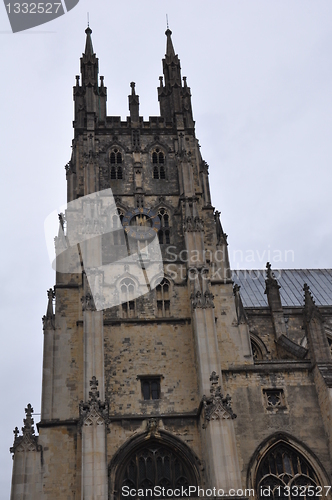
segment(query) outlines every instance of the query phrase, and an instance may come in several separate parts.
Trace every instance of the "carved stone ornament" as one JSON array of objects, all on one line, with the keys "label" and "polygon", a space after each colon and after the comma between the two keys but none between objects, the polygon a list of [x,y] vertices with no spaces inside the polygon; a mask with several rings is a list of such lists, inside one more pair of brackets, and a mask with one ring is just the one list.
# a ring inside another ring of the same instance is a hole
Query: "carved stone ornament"
[{"label": "carved stone ornament", "polygon": [[148,433],[152,434],[153,436],[158,430],[159,423],[158,419],[154,418],[149,418],[147,424],[147,429]]},{"label": "carved stone ornament", "polygon": [[212,307],[213,308],[215,307],[213,301],[214,296],[211,292],[207,291],[202,294],[199,290],[195,293],[191,294],[191,298],[192,304],[193,309],[200,308],[208,308]]},{"label": "carved stone ornament", "polygon": [[213,371],[210,377],[211,385],[210,391],[211,395],[209,398],[204,395],[202,400],[203,404],[204,414],[204,418],[203,429],[207,428],[208,423],[213,420],[230,419],[234,419],[238,416],[233,413],[231,405],[231,398],[228,394],[224,397],[221,391],[221,386],[216,386],[219,377]]},{"label": "carved stone ornament", "polygon": [[13,432],[14,434],[14,441],[13,445],[10,449],[10,452],[16,454],[14,453],[18,452],[41,451],[41,447],[38,443],[38,438],[35,434],[34,425],[34,421],[32,417],[33,409],[30,402],[25,409],[26,417],[24,420],[24,427],[22,427],[22,431],[23,435],[19,437],[19,431],[17,426]]},{"label": "carved stone ornament", "polygon": [[80,415],[79,422],[79,427],[82,428],[82,426],[101,425],[107,425],[109,421],[109,408],[107,402],[101,402],[99,398],[98,381],[94,375],[90,383],[91,390],[89,393],[89,401],[84,404],[82,400],[79,405],[79,411]]},{"label": "carved stone ornament", "polygon": [[196,232],[203,231],[203,221],[197,216],[195,217],[191,216],[187,216],[184,223],[183,228],[185,232]]}]

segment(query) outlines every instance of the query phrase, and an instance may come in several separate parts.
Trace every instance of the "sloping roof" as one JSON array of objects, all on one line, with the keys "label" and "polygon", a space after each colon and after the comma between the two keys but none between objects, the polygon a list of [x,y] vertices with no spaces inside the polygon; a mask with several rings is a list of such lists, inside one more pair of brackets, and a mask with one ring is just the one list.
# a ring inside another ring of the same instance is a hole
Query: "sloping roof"
[{"label": "sloping roof", "polygon": [[[304,302],[303,284],[307,283],[317,306],[332,306],[332,269],[287,269],[285,270],[272,270],[280,286],[281,301],[283,306],[289,306],[302,307]],[[233,272],[233,279],[237,284],[241,286],[240,292],[244,307],[268,307],[267,297],[264,293],[265,289],[265,270],[237,270]]]}]

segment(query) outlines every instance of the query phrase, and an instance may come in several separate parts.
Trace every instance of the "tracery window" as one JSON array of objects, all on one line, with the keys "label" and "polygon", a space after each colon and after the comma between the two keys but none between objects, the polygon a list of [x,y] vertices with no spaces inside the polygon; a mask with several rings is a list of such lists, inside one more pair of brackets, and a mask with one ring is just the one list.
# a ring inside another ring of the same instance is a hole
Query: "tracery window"
[{"label": "tracery window", "polygon": [[[125,487],[136,490],[137,495],[130,498],[154,498],[153,489],[156,486],[163,487],[167,490],[168,488],[173,490],[179,488],[181,493],[181,487],[187,488],[190,485],[196,485],[196,482],[190,470],[190,466],[171,448],[151,439],[147,444],[135,451],[125,465],[120,478],[120,483],[118,486],[118,491],[123,491],[122,488]],[[126,495],[122,495],[123,500]],[[166,497],[161,495],[161,498]]]},{"label": "tracery window", "polygon": [[120,291],[121,291],[122,315],[123,318],[131,318],[135,317],[135,302],[134,298],[135,290],[135,285],[132,279],[126,277],[121,283]]},{"label": "tracery window", "polygon": [[156,288],[157,306],[157,313],[158,317],[169,317],[170,315],[170,284],[168,280],[164,278],[161,282]]},{"label": "tracery window", "polygon": [[262,351],[261,350],[259,346],[258,346],[256,342],[251,339],[251,345],[253,356],[254,361],[258,361],[263,359]]},{"label": "tracery window", "polygon": [[156,179],[165,179],[166,177],[165,164],[165,156],[163,152],[160,148],[156,148],[152,153],[153,174],[153,178]]},{"label": "tracery window", "polygon": [[111,167],[110,176],[111,180],[120,179],[124,178],[123,177],[122,164],[122,155],[118,148],[113,148],[110,155],[110,159]]},{"label": "tracery window", "polygon": [[311,495],[307,492],[317,491],[312,488],[308,490],[308,486],[315,487],[319,484],[318,479],[312,467],[303,455],[285,443],[278,443],[267,452],[260,464],[257,472],[256,481],[256,490],[258,498],[263,499],[265,497],[263,492],[265,488],[270,491],[269,498],[275,500],[283,498],[288,500],[298,500],[301,490],[301,498],[315,498],[315,494]]},{"label": "tracery window", "polygon": [[164,208],[160,208],[158,212],[158,216],[161,222],[161,226],[159,231],[158,233],[159,243],[162,244],[170,244],[170,237],[169,220],[169,216],[167,212]]}]

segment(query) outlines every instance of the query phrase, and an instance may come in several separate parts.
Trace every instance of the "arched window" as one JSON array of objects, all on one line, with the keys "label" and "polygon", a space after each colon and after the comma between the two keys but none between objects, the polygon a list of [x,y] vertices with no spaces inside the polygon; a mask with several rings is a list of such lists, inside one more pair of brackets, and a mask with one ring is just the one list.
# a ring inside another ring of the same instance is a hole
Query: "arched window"
[{"label": "arched window", "polygon": [[123,178],[122,163],[122,155],[118,148],[113,148],[110,155],[110,161],[111,167],[110,176],[111,180],[121,179]]},{"label": "arched window", "polygon": [[[265,498],[263,491],[270,491],[269,498],[276,500],[282,498],[293,500],[298,499],[302,486],[304,493],[301,498],[315,498],[315,495],[309,495],[307,487],[310,486],[316,487],[319,483],[317,476],[312,467],[303,455],[292,447],[283,442],[279,442],[271,448],[264,456],[259,465],[256,477],[256,489],[257,497],[261,499]],[[290,495],[286,494],[288,488],[284,487],[289,487]]]},{"label": "arched window", "polygon": [[170,284],[168,280],[164,278],[161,282],[156,288],[157,306],[157,313],[158,317],[169,317],[170,315]]},{"label": "arched window", "polygon": [[162,244],[170,244],[170,231],[169,229],[170,225],[169,220],[169,216],[167,212],[164,208],[160,208],[158,212],[158,216],[161,222],[161,226],[159,231],[158,233],[159,243]]},{"label": "arched window", "polygon": [[153,178],[156,179],[165,179],[166,177],[165,164],[165,156],[163,152],[160,148],[156,148],[152,153],[153,174]]},{"label": "arched window", "polygon": [[258,361],[263,359],[263,355],[261,350],[257,343],[251,339],[251,345],[253,356],[254,361]]},{"label": "arched window", "polygon": [[[137,495],[132,497],[132,500],[139,498],[154,498],[153,488],[157,486],[167,489],[180,489],[180,497],[187,495],[181,495],[181,488],[187,488],[192,485],[196,486],[197,482],[194,474],[191,469],[191,465],[174,449],[153,439],[149,439],[144,445],[132,452],[127,460],[125,460],[118,478],[116,490],[120,493],[118,498],[125,499],[123,488],[125,487],[136,490]],[[161,495],[161,499],[167,497],[167,495]],[[139,490],[143,490],[144,495],[140,494]]]},{"label": "arched window", "polygon": [[120,290],[121,294],[122,312],[122,318],[131,318],[135,317],[135,302],[134,298],[135,290],[135,285],[132,279],[126,277],[121,283]]}]

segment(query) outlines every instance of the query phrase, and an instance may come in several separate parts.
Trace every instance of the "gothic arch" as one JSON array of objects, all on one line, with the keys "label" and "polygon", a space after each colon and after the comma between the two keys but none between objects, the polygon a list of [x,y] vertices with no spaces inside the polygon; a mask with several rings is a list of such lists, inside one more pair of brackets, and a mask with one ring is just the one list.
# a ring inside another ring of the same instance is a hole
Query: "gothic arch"
[{"label": "gothic arch", "polygon": [[[325,470],[319,460],[315,455],[308,447],[292,436],[285,433],[276,433],[263,441],[255,451],[249,463],[247,475],[247,487],[255,489],[258,500],[260,497],[256,489],[261,484],[264,477],[264,468],[269,460],[270,472],[265,470],[267,481],[270,477],[273,483],[282,485],[282,481],[291,483],[295,479],[301,484],[302,478],[310,484],[316,484],[322,486],[330,483]],[[273,459],[279,460],[277,455],[279,455],[280,469],[275,474],[271,473],[271,458],[273,468]],[[294,456],[300,465],[294,465]],[[285,455],[288,455],[288,459],[284,460]],[[303,471],[299,470],[303,464]],[[273,500],[272,494],[270,499]]]},{"label": "gothic arch", "polygon": [[256,347],[261,357],[258,357],[257,360],[264,360],[268,359],[269,352],[265,344],[255,332],[251,331],[250,332],[250,339],[252,346],[252,351],[253,349],[254,351],[253,346]]},{"label": "gothic arch", "polygon": [[[194,485],[198,486],[200,483],[200,462],[188,446],[188,445],[168,432],[160,430],[156,433],[149,431],[134,436],[121,446],[110,462],[109,469],[109,498],[116,500],[121,500],[121,488],[124,481],[130,482],[128,476],[128,467],[132,466],[132,481],[138,481],[138,476],[139,472],[131,462],[137,462],[141,456],[151,456],[152,470],[154,467],[153,462],[163,454],[169,457],[170,469],[174,472],[170,474],[171,489],[176,485],[174,476],[175,464],[180,472],[180,476],[184,487],[186,482],[190,485]],[[153,484],[147,487],[153,487],[154,483]],[[155,473],[157,472],[155,465]],[[136,488],[136,485],[132,487]]]}]

